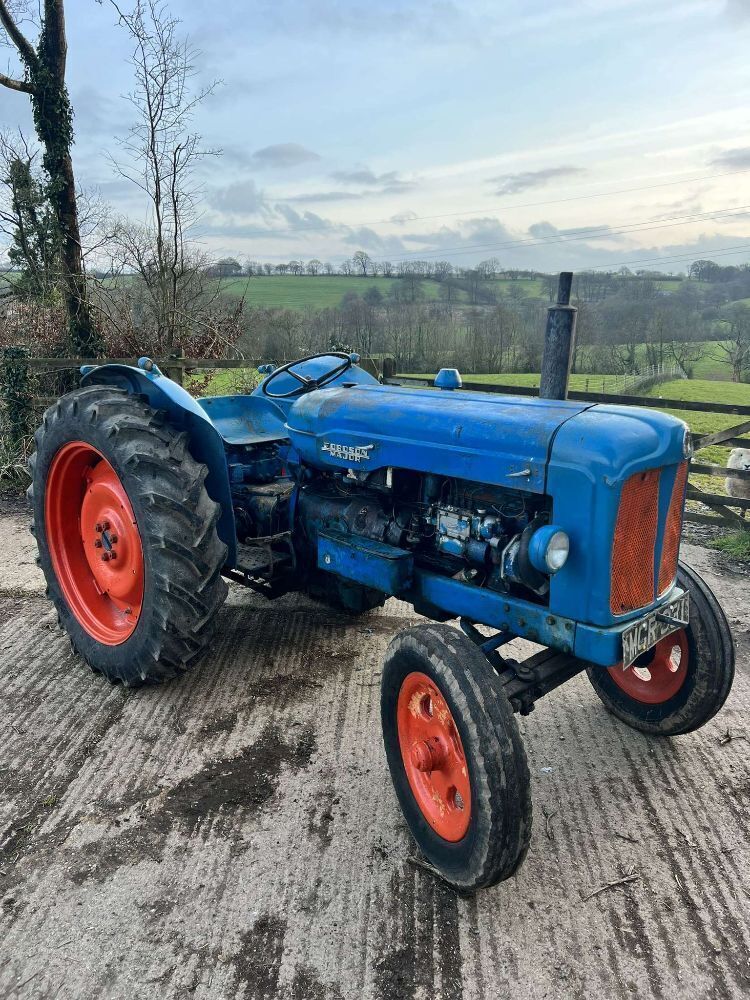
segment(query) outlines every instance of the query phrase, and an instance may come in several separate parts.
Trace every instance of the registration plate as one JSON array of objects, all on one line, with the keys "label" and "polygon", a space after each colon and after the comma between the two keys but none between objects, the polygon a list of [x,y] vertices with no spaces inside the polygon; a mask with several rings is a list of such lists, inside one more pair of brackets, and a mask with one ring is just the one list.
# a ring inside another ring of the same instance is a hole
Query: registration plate
[{"label": "registration plate", "polygon": [[641,655],[653,647],[658,641],[688,624],[689,618],[689,594],[686,592],[678,598],[648,614],[627,628],[622,634],[623,652],[623,669],[627,668]]}]

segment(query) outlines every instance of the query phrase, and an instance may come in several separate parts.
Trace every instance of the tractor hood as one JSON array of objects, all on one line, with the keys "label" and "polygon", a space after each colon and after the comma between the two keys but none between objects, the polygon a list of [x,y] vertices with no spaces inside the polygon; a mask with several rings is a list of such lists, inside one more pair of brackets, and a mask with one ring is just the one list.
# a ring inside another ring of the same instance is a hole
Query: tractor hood
[{"label": "tractor hood", "polygon": [[368,472],[390,466],[464,479],[536,493],[544,493],[546,468],[553,437],[564,423],[589,408],[593,404],[463,391],[434,391],[372,384],[315,391],[297,400],[288,412],[287,426],[291,442],[305,462],[317,468],[359,468]]}]

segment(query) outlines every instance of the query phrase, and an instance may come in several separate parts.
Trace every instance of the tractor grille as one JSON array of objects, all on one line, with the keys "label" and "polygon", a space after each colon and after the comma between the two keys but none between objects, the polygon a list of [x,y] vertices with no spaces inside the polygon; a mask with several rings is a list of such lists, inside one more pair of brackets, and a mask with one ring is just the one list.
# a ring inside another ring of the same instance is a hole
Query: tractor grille
[{"label": "tractor grille", "polygon": [[683,504],[687,477],[688,463],[684,461],[678,468],[673,487],[671,499],[664,531],[658,581],[658,593],[660,597],[671,585],[676,575],[682,523]]},{"label": "tractor grille", "polygon": [[634,474],[623,485],[615,527],[612,551],[610,609],[613,615],[621,615],[651,604],[656,596],[666,592],[676,576],[682,521],[683,505],[688,467],[684,461],[678,468],[673,486],[664,527],[657,582],[654,575],[655,553],[659,515],[659,495],[661,470],[656,469]]},{"label": "tractor grille", "polygon": [[637,473],[627,479],[622,488],[612,547],[610,608],[613,615],[621,615],[649,604],[654,600],[655,587],[654,572],[654,553],[658,524],[658,500],[660,473],[657,469]]}]

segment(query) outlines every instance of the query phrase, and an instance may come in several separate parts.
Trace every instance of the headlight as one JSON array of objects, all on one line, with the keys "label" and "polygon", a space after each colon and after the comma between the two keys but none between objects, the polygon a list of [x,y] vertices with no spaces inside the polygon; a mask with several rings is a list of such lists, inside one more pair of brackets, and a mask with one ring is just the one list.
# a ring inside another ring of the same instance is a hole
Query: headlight
[{"label": "headlight", "polygon": [[560,570],[568,559],[570,545],[567,533],[554,525],[548,525],[537,530],[532,536],[529,543],[529,558],[532,564],[539,572],[553,574]]}]

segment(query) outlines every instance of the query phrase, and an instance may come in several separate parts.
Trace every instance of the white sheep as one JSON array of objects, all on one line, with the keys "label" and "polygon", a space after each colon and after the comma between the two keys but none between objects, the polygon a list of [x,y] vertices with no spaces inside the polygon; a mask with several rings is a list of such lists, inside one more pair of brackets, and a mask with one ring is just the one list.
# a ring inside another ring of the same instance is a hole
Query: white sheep
[{"label": "white sheep", "polygon": [[[750,479],[728,476],[725,481],[725,487],[728,495],[740,498],[750,499]],[[750,448],[734,448],[731,452],[727,464],[727,468],[746,471],[750,469]]]}]

